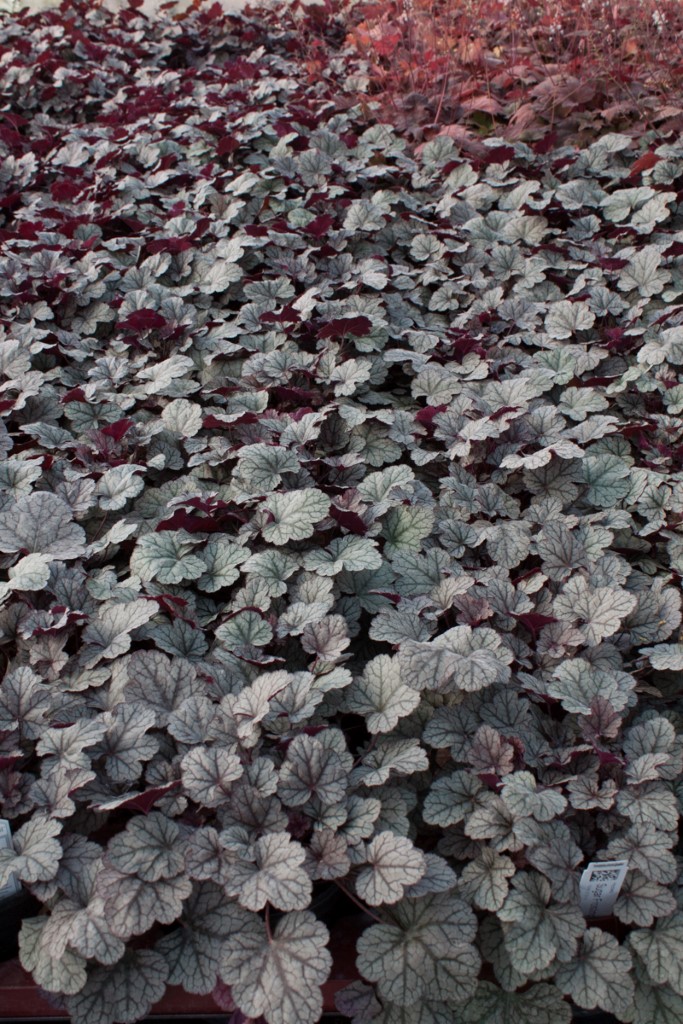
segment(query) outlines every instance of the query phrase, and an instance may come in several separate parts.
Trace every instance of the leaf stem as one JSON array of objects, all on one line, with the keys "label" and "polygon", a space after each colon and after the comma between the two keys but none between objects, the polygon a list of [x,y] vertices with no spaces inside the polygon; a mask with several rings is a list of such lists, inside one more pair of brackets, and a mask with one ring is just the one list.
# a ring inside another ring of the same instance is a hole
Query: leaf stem
[{"label": "leaf stem", "polygon": [[371,917],[378,923],[382,924],[386,923],[384,920],[371,910],[356,897],[342,882],[335,878],[335,883],[340,889],[358,908]]},{"label": "leaf stem", "polygon": [[362,761],[365,756],[375,747],[377,740],[377,733],[372,738],[366,749],[355,759],[353,764],[353,768],[356,768]]},{"label": "leaf stem", "polygon": [[272,944],[273,938],[270,922],[270,903],[266,903],[265,910],[265,925],[268,942]]},{"label": "leaf stem", "polygon": [[98,540],[107,519],[107,513],[106,511],[94,535],[88,543],[94,543]]}]

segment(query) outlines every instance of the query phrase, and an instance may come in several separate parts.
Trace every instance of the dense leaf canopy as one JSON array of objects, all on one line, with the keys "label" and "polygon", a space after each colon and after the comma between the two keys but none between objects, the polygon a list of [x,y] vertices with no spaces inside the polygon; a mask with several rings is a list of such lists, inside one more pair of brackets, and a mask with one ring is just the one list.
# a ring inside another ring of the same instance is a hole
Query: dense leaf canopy
[{"label": "dense leaf canopy", "polygon": [[[294,28],[206,11],[151,23],[131,8],[114,17],[79,1],[61,12],[2,19],[0,219],[0,643],[7,671],[0,686],[0,815],[12,823],[14,849],[0,850],[0,886],[13,873],[44,905],[21,929],[21,960],[44,990],[62,994],[74,1024],[134,1021],[145,1015],[170,983],[200,994],[229,988],[240,1012],[276,1024],[315,1024],[331,966],[327,928],[310,907],[314,885],[337,882],[376,919],[358,941],[359,981],[339,1002],[358,1024],[568,1020],[569,1005],[614,1009],[632,1024],[673,1024],[681,1005],[681,811],[683,767],[681,580],[683,573],[683,279],[680,211],[683,147],[677,139],[606,134],[582,149],[485,140],[475,158],[443,134],[415,147],[388,123],[368,123],[334,59],[322,75],[302,75]],[[615,917],[633,930],[624,942],[581,915],[577,889],[582,864],[615,858],[630,862]],[[656,159],[637,165],[645,145]]]}]

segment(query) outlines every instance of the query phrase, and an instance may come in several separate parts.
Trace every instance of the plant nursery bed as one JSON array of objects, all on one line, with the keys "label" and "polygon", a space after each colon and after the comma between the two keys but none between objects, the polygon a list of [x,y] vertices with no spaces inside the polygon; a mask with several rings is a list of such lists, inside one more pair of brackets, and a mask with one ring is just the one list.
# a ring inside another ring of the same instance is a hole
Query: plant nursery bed
[{"label": "plant nursery bed", "polygon": [[[17,959],[0,964],[0,1020],[38,1020],[61,1019],[68,1017],[66,1010],[57,1008],[49,1002],[26,970],[22,968]],[[155,1024],[162,1024],[164,1019],[190,1019],[194,1021],[219,1017],[225,1020],[226,1010],[219,1007],[211,995],[204,996],[187,993],[179,985],[168,988],[161,1000],[152,1007],[146,1019],[154,1020]],[[335,994],[358,978],[351,960],[346,971],[333,969],[332,978],[322,986],[323,1002],[323,1021],[327,1024],[336,1024],[347,1019],[339,1016],[335,1009]],[[573,1024],[616,1024],[616,1018],[611,1014],[600,1011],[573,1010]],[[335,973],[343,976],[334,977]]]},{"label": "plant nursery bed", "polygon": [[[0,964],[0,1018],[34,1019],[63,1018],[68,1017],[68,1012],[53,1005],[47,1000],[28,972],[23,969],[17,959]],[[162,999],[150,1010],[150,1016],[189,1015],[201,1017],[212,1014],[220,1014],[225,1017],[225,1011],[219,1008],[211,996],[200,996],[187,993],[180,987],[168,988]]]},{"label": "plant nursery bed", "polygon": [[624,1024],[679,1024],[683,1018],[683,614],[683,141],[678,133],[607,131],[581,145],[551,135],[462,141],[451,131],[417,139],[379,114],[356,48],[348,78],[343,26],[324,11],[327,48],[278,12],[224,16],[218,7],[147,21],[136,2],[114,15],[82,0],[68,0],[58,12],[0,17],[0,901],[16,899],[17,921],[0,1014],[60,1013],[74,1024],[130,1024],[154,1014],[207,1015],[214,1002],[236,1024],[314,1024],[333,1008],[356,1024],[564,1024],[611,1012]]},{"label": "plant nursery bed", "polygon": [[[22,968],[17,959],[0,964],[0,1019],[4,1021],[56,1020],[68,1017],[67,1010],[55,1008],[45,997],[26,970]],[[188,1019],[198,1023],[201,1019],[226,1018],[226,1010],[219,1007],[211,995],[204,996],[187,993],[179,985],[168,988],[161,1000],[153,1006],[146,1018],[157,1024],[163,1024],[164,1019]],[[335,1010],[335,994],[358,978],[350,960],[346,970],[338,971],[335,964],[330,980],[322,986],[323,1002],[323,1021],[327,1024],[340,1024],[347,1019],[339,1016]],[[606,1012],[573,1010],[573,1024],[617,1024],[615,1016]]]},{"label": "plant nursery bed", "polygon": [[[69,1017],[68,1011],[51,1001],[48,994],[41,990],[29,973],[21,965],[18,959],[14,958],[0,963],[0,1020],[15,1019],[53,1019]],[[332,944],[333,964],[329,979],[322,987],[323,1014],[326,1020],[336,1013],[335,995],[359,977],[355,965],[355,940],[359,932],[357,921],[349,921],[332,928]],[[184,1017],[194,1019],[214,1016],[226,1018],[226,1007],[221,1007],[211,994],[199,995],[186,992],[181,986],[169,986],[163,996],[150,1010],[147,1016],[153,1018]]]},{"label": "plant nursery bed", "polygon": [[[51,1004],[17,959],[0,964],[0,1020],[15,1019],[31,1019],[68,1018],[68,1012]],[[214,1016],[226,1018],[226,1010],[219,1007],[211,995],[199,995],[188,993],[180,986],[173,986],[168,988],[164,995],[151,1009],[148,1016],[154,1018],[184,1017],[194,1019]],[[350,964],[348,976],[337,978],[331,977],[322,988],[324,1014],[335,1014],[335,994],[357,977]]]}]

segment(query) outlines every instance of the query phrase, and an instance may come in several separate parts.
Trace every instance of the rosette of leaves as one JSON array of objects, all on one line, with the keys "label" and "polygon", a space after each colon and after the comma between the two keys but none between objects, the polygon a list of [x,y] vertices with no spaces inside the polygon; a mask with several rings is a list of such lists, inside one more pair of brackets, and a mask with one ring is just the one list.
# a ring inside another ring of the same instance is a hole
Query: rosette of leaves
[{"label": "rosette of leaves", "polygon": [[[543,152],[488,139],[473,162],[445,135],[414,147],[388,124],[368,124],[338,96],[338,65],[312,79],[301,73],[296,32],[277,21],[202,13],[148,23],[132,9],[116,15],[77,2],[65,13],[3,19],[3,102],[17,123],[2,135],[3,235],[0,334],[0,641],[6,671],[0,684],[0,815],[12,824],[13,847],[0,852],[0,885],[13,874],[42,905],[20,931],[20,960],[41,988],[62,1000],[75,1024],[130,1022],[144,1017],[169,985],[209,995],[269,1024],[315,1024],[336,943],[315,899],[324,885],[339,889],[357,918],[356,981],[339,996],[339,1008],[359,1024],[569,1020],[573,1008],[613,1010],[627,1024],[673,1024],[680,1018],[683,645],[681,641],[683,336],[677,206],[683,146],[653,137],[646,169],[629,137],[610,133],[585,148]],[[627,859],[629,870],[610,921],[584,919],[577,880],[588,861]]]}]

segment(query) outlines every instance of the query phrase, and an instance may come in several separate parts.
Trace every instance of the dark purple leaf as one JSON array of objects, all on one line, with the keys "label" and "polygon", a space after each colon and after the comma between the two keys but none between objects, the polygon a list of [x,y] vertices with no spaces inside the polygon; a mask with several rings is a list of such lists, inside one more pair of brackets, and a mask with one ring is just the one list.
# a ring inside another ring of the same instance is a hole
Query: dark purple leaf
[{"label": "dark purple leaf", "polygon": [[[127,810],[134,811],[147,815],[157,801],[180,787],[181,783],[180,780],[174,780],[164,785],[155,787],[129,797],[117,804],[116,811]],[[96,803],[91,805],[91,809],[97,811],[101,809],[102,804]],[[109,803],[112,801],[107,801],[104,803]]]},{"label": "dark purple leaf", "polygon": [[166,321],[163,316],[156,311],[151,309],[141,309],[132,313],[119,324],[124,330],[132,330],[138,333],[145,331],[162,328],[166,326]]},{"label": "dark purple leaf", "polygon": [[332,504],[329,511],[329,515],[337,521],[340,525],[351,533],[361,535],[367,533],[368,527],[360,516],[356,512],[338,508],[335,504]]},{"label": "dark purple leaf", "polygon": [[134,425],[134,421],[128,418],[124,418],[102,428],[100,433],[106,437],[110,437],[119,443],[126,434]]},{"label": "dark purple leaf", "polygon": [[231,995],[231,990],[229,986],[225,985],[222,981],[218,980],[211,993],[213,999],[218,1007],[228,1013],[231,1013],[236,1010],[236,1005]]},{"label": "dark purple leaf", "polygon": [[334,217],[328,214],[324,214],[315,218],[306,225],[304,229],[305,232],[319,239],[325,237],[334,223]]},{"label": "dark purple leaf", "polygon": [[350,335],[357,337],[362,337],[370,333],[372,326],[371,320],[364,316],[356,316],[358,317],[341,318],[333,319],[320,328],[318,332],[318,338],[331,338],[335,339],[344,337]]},{"label": "dark purple leaf", "polygon": [[533,612],[520,614],[512,613],[512,617],[514,618],[529,630],[535,637],[540,629],[544,626],[558,621],[555,617]]}]

